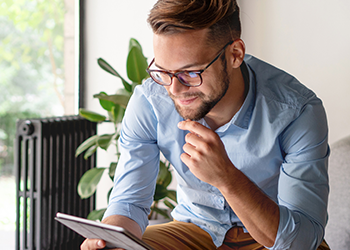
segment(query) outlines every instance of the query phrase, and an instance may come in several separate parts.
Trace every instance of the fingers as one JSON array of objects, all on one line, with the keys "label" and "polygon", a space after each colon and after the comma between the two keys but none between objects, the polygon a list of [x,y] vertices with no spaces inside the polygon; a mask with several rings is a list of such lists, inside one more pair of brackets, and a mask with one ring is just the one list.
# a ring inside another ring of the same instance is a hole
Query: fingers
[{"label": "fingers", "polygon": [[99,239],[87,239],[82,243],[81,248],[81,250],[88,250],[103,249],[105,246],[106,245],[104,241]]},{"label": "fingers", "polygon": [[192,120],[188,120],[179,123],[178,126],[181,130],[186,130],[191,131],[185,137],[185,139],[186,143],[191,144],[194,148],[200,146],[200,143],[205,140],[204,135],[207,135],[211,130],[196,122],[190,121]]},{"label": "fingers", "polygon": [[222,142],[218,136],[215,132],[196,122],[190,121],[185,121],[178,124],[179,128],[183,130],[188,130],[191,132],[186,134],[185,139],[186,144],[183,147],[184,152],[192,156],[195,154],[199,153],[199,158],[201,154],[206,154],[211,153],[213,147],[217,146]]},{"label": "fingers", "polygon": [[178,128],[182,130],[186,130],[190,131],[190,132],[195,134],[200,137],[204,137],[208,131],[212,131],[209,129],[197,122],[196,121],[186,120],[187,121],[182,121],[178,123]]},{"label": "fingers", "polygon": [[[178,128],[182,130],[186,130],[190,131],[190,133],[186,135],[186,142],[190,144],[192,139],[194,143],[195,142],[212,142],[218,140],[218,136],[215,132],[199,123],[195,121],[187,120],[186,121],[182,121],[178,123]],[[195,146],[197,145],[192,144]]]},{"label": "fingers", "polygon": [[[106,245],[105,241],[98,239],[86,239],[82,244],[80,248],[82,250],[91,250],[104,249]],[[125,250],[121,248],[116,248],[114,249],[109,249],[112,250]]]},{"label": "fingers", "polygon": [[186,164],[184,165],[191,166],[191,165],[190,163],[192,158],[191,157],[188,153],[182,153],[180,156],[181,161],[184,163]]},{"label": "fingers", "polygon": [[185,142],[186,142],[183,146],[183,150],[184,152],[180,157],[183,162],[189,167],[197,165],[197,164],[200,159],[203,159],[203,155],[207,154],[207,150],[206,150],[208,146],[201,136],[200,138],[197,134],[190,132],[185,137]]}]

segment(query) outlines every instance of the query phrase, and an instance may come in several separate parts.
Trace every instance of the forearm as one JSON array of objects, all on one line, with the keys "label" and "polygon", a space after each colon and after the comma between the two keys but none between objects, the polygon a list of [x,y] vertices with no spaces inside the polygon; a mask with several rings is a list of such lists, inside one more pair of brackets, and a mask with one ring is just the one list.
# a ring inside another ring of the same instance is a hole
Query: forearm
[{"label": "forearm", "polygon": [[240,219],[251,235],[256,241],[265,246],[270,247],[274,245],[279,225],[279,208],[277,204],[266,195],[240,171],[234,167],[234,169],[230,184],[226,184],[218,188],[224,196],[231,208]]},{"label": "forearm", "polygon": [[178,125],[180,129],[191,131],[185,138],[186,143],[183,147],[184,152],[181,156],[181,160],[187,165],[192,173],[199,179],[218,188],[235,213],[240,219],[254,239],[264,246],[273,246],[277,234],[279,223],[279,208],[276,203],[264,194],[255,184],[233,165],[226,152],[226,150],[219,136],[211,130],[196,122],[187,120],[179,123]]},{"label": "forearm", "polygon": [[133,220],[129,218],[122,215],[112,215],[103,219],[102,223],[113,225],[121,227],[125,229],[136,236],[137,237],[141,239],[142,237],[142,232],[140,226]]}]

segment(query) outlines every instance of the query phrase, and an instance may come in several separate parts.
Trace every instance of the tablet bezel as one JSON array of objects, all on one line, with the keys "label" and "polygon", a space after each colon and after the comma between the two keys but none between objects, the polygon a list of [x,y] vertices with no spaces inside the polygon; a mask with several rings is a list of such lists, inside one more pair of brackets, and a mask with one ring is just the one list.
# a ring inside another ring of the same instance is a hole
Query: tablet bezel
[{"label": "tablet bezel", "polygon": [[[153,248],[126,230],[124,228],[90,220],[75,216],[58,212],[56,215],[55,219],[72,230],[86,238],[97,238],[106,241],[106,248],[122,248],[127,249],[153,250]],[[104,231],[98,230],[96,229],[101,229]],[[123,245],[117,245],[121,243]]]}]

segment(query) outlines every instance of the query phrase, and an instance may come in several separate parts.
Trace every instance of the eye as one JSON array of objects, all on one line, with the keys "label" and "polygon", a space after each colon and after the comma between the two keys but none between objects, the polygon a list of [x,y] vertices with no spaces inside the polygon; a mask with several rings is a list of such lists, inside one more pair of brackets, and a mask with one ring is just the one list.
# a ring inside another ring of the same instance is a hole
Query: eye
[{"label": "eye", "polygon": [[152,72],[153,77],[159,80],[162,80],[162,74],[159,72]]},{"label": "eye", "polygon": [[169,77],[168,75],[162,72],[153,72],[153,76],[157,79],[161,81],[167,81]]},{"label": "eye", "polygon": [[181,72],[181,73],[177,75],[180,77],[184,79],[188,79],[186,80],[190,79],[195,78],[199,76],[197,72],[189,71],[183,71],[185,72]]},{"label": "eye", "polygon": [[183,72],[179,72],[177,75],[178,79],[189,86],[196,86],[201,84],[201,79],[198,73],[199,72],[189,71],[185,71]]},{"label": "eye", "polygon": [[192,78],[198,77],[198,74],[194,72],[186,72],[189,77]]}]

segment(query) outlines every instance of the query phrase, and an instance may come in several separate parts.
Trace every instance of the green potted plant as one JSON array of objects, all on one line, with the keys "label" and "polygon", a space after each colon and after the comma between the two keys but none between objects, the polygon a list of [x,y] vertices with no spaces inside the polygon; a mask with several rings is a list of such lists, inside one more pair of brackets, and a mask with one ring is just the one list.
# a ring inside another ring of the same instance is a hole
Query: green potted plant
[{"label": "green potted plant", "polygon": [[[147,60],[143,54],[141,44],[135,39],[131,38],[129,44],[129,50],[127,58],[127,73],[130,83],[126,80],[112,67],[102,58],[97,59],[98,64],[102,69],[115,76],[121,79],[123,85],[122,89],[117,90],[116,94],[110,95],[104,92],[99,93],[94,95],[94,98],[98,98],[101,106],[108,114],[107,116],[83,109],[79,109],[79,115],[93,122],[112,122],[115,128],[114,132],[109,134],[95,135],[84,141],[76,150],[76,157],[85,151],[84,158],[86,159],[96,152],[97,148],[101,148],[106,151],[112,144],[116,149],[116,154],[115,161],[111,162],[108,167],[99,167],[91,169],[85,172],[81,178],[77,188],[79,194],[82,199],[88,198],[94,194],[104,172],[108,171],[109,178],[113,181],[115,171],[120,155],[117,141],[120,135],[120,128],[122,119],[129,100],[136,86],[141,84],[148,76],[146,69],[148,65]],[[173,209],[176,202],[176,191],[167,189],[172,180],[172,175],[170,169],[170,163],[166,161],[160,161],[159,170],[154,197],[154,201],[151,207],[151,212],[148,219],[157,219],[157,215],[159,214],[166,218],[169,218],[169,209]],[[88,216],[88,219],[97,220],[101,220],[106,209],[107,208],[91,211]],[[167,208],[160,208],[158,204],[163,203]],[[107,195],[108,200],[112,189],[111,187]]]}]

